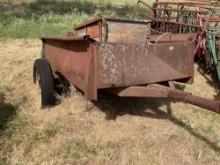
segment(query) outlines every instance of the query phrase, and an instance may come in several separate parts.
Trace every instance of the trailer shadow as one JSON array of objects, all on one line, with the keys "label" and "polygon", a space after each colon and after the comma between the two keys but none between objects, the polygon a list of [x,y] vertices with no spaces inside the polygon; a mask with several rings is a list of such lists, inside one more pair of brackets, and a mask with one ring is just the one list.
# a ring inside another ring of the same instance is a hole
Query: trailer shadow
[{"label": "trailer shadow", "polygon": [[[94,103],[98,108],[106,114],[106,119],[109,120],[115,120],[118,116],[129,115],[145,117],[150,118],[168,120],[172,122],[174,124],[182,128],[188,132],[193,136],[199,140],[207,144],[210,148],[219,153],[220,153],[220,148],[215,142],[211,140],[201,133],[194,129],[188,124],[173,115],[172,114],[172,110],[171,105],[173,101],[165,99],[161,100],[161,99],[141,98],[120,98],[112,96],[110,97],[106,97],[99,99],[100,101]],[[165,106],[165,111],[160,108],[161,106]]]},{"label": "trailer shadow", "polygon": [[[136,116],[149,117],[160,119],[164,119],[168,118],[167,113],[166,113],[158,108],[158,102],[155,101],[155,99],[147,98],[149,99],[139,98],[120,98],[116,96],[110,95],[108,96],[104,96],[103,98],[98,99],[101,101],[95,102],[94,101],[95,106],[96,106],[102,111],[106,114],[106,119],[109,120],[115,120],[118,116],[122,116],[128,114]],[[165,104],[169,105],[169,100],[164,100],[164,102],[168,102]],[[171,108],[169,112],[170,114],[171,112]]]},{"label": "trailer shadow", "polygon": [[5,95],[2,93],[0,93],[0,136],[2,135],[2,131],[3,133],[6,128],[7,130],[7,126],[9,122],[13,120],[13,119],[16,115],[16,113],[17,107],[11,104],[5,102]]},{"label": "trailer shadow", "polygon": [[214,88],[217,92],[217,93],[218,94],[214,95],[214,99],[216,100],[220,100],[220,85],[219,81],[217,77],[218,76],[212,73],[210,74],[210,78],[205,71],[206,70],[201,64],[200,67],[197,68],[197,71],[205,78],[207,83]]},{"label": "trailer shadow", "polygon": [[[207,83],[211,86],[215,88],[217,90],[219,90],[219,85],[220,87],[219,79],[218,81],[217,75],[216,75],[212,73],[208,74],[209,73],[206,73],[206,69],[207,70],[202,64],[199,64],[199,67],[197,69],[198,72],[205,78]],[[208,75],[209,75],[211,76],[209,77]]]}]

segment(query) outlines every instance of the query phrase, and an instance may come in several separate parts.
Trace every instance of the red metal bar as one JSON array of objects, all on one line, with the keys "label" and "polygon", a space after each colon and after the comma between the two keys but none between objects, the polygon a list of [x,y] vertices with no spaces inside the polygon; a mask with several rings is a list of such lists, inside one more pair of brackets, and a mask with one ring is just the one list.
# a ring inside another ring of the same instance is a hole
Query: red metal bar
[{"label": "red metal bar", "polygon": [[165,20],[161,20],[157,18],[152,17],[140,11],[137,12],[142,15],[147,17],[147,18],[152,20],[153,21],[158,22],[162,22],[167,23],[180,25],[184,26],[188,26],[198,28],[203,28],[203,26],[202,26],[191,24],[184,23],[172,21]]},{"label": "red metal bar", "polygon": [[182,92],[184,91],[173,90],[169,90],[169,97],[179,101],[182,101],[186,103],[190,103],[190,104],[198,106],[203,108],[208,109],[214,112],[219,113],[220,113],[220,102],[215,100],[208,100],[208,99],[196,96],[194,96],[190,93]]},{"label": "red metal bar", "polygon": [[220,101],[211,100],[204,98],[196,96],[194,96],[190,93],[182,91],[175,89],[170,88],[162,85],[154,84],[149,84],[151,85],[143,86],[133,86],[125,88],[121,88],[109,90],[107,91],[113,93],[121,97],[142,97],[161,98],[171,98],[175,100],[180,101],[201,107],[217,113],[220,113]]}]

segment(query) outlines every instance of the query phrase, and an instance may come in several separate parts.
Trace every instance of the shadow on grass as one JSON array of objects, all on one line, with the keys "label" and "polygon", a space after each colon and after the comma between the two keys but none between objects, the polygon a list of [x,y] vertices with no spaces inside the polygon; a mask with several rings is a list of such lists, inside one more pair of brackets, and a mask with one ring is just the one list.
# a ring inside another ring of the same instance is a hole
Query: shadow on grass
[{"label": "shadow on grass", "polygon": [[8,103],[5,103],[5,97],[3,93],[0,93],[0,135],[1,137],[1,133],[6,129],[7,129],[7,123],[11,121],[16,115],[16,113],[17,107]]},{"label": "shadow on grass", "polygon": [[162,99],[162,101],[158,99],[148,98],[121,98],[113,95],[107,94],[103,94],[99,100],[99,101],[93,103],[98,107],[98,108],[106,114],[106,119],[109,120],[115,120],[118,116],[122,116],[128,114],[136,116],[149,117],[155,118],[158,119],[167,119],[168,117],[167,113],[165,113],[158,108],[163,105],[165,105],[166,106],[170,116],[171,114],[170,108],[171,101],[167,99]]},{"label": "shadow on grass", "polygon": [[203,65],[199,64],[199,67],[197,69],[200,74],[205,78],[207,83],[211,86],[214,87],[215,90],[219,92],[218,93],[217,95],[214,95],[215,100],[220,100],[220,89],[219,91],[220,87],[220,82],[217,77],[218,77],[217,74],[213,73],[213,70],[212,73],[208,74],[211,76],[209,77],[207,72],[206,74],[206,70],[207,70]]},{"label": "shadow on grass", "polygon": [[[214,142],[198,131],[192,128],[191,126],[180,119],[172,115],[172,110],[171,106],[172,100],[165,99],[137,98],[121,98],[108,95],[103,95],[105,96],[99,99],[100,101],[94,103],[98,108],[106,114],[106,119],[109,120],[115,120],[118,116],[122,116],[127,114],[135,116],[148,117],[158,119],[163,119],[171,121],[171,122],[187,131],[193,136],[199,140],[207,144],[210,148],[219,153],[220,153],[220,147]],[[161,106],[165,106],[167,111],[165,111],[161,110]]]},{"label": "shadow on grass", "polygon": [[48,0],[35,0],[35,1],[27,3],[22,3],[18,5],[14,5],[14,6],[10,4],[2,6],[0,6],[0,10],[7,16],[7,15],[11,17],[16,16],[14,17],[25,19],[31,19],[35,18],[36,19],[44,15],[51,14],[60,15],[64,15],[76,13],[81,13],[86,14],[90,16],[98,13],[99,14],[105,14],[109,13],[109,11],[113,12],[118,16],[126,16],[130,14],[132,12],[133,6],[128,4],[117,6],[119,5],[115,5],[112,3],[103,3],[102,1],[98,2],[94,2],[86,0],[82,1],[80,0],[70,1]]},{"label": "shadow on grass", "polygon": [[[215,88],[217,91],[218,89],[219,91],[220,87],[219,81],[217,77],[218,77],[217,74],[213,73],[216,71],[211,71],[211,73],[207,73],[207,70],[205,66],[204,65],[205,62],[197,62],[197,63],[199,66],[197,69],[198,72],[205,78],[207,83],[211,86]],[[210,79],[208,75],[210,75],[211,79]]]}]

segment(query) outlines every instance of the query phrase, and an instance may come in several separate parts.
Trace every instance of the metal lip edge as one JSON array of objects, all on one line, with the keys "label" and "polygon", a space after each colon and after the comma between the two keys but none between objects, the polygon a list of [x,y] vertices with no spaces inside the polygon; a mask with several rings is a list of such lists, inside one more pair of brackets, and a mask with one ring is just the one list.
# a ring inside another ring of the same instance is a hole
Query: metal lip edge
[{"label": "metal lip edge", "polygon": [[92,40],[96,41],[94,39],[89,37],[90,36],[85,35],[87,36],[79,37],[75,36],[71,36],[61,37],[63,36],[59,37],[42,37],[41,40],[53,40],[68,41],[85,41]]},{"label": "metal lip edge", "polygon": [[105,18],[103,18],[107,21],[122,22],[138,23],[143,24],[147,24],[153,22],[151,20],[147,21],[137,20],[137,19],[123,18],[119,18],[115,17],[117,18],[107,17]]},{"label": "metal lip edge", "polygon": [[[141,45],[139,44],[144,42],[133,42],[125,41],[121,40],[123,41],[115,41],[117,42],[110,41],[112,42],[106,41],[96,41],[98,45],[106,44],[117,45]],[[156,44],[152,42],[147,43],[150,47],[150,45],[154,46],[167,45],[167,46],[171,45],[175,45],[188,44],[190,45],[194,43],[193,41],[187,40],[185,41],[180,41],[176,42],[176,41],[171,42],[167,42],[159,43]]]},{"label": "metal lip edge", "polygon": [[152,22],[151,20],[147,21],[143,21],[134,19],[124,18],[116,18],[118,17],[114,18],[110,17],[105,17],[99,16],[95,18],[88,21],[87,22],[80,25],[76,27],[75,26],[75,30],[79,30],[89,25],[96,23],[100,21],[108,21],[121,22],[125,22],[136,23],[143,24],[147,24]]}]

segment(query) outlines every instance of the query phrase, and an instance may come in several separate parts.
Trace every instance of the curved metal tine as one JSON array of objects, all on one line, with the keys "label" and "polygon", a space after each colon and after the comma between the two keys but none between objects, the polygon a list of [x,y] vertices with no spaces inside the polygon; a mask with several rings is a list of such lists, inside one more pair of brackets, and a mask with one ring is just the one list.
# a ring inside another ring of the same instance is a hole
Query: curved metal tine
[{"label": "curved metal tine", "polygon": [[158,37],[155,42],[156,45],[157,43],[157,42],[165,36],[168,35],[170,35],[170,41],[171,39],[172,33],[164,33]]},{"label": "curved metal tine", "polygon": [[[133,18],[137,11],[138,13],[143,15],[144,14],[140,11],[139,3],[140,4],[141,4],[147,7],[153,11],[155,10],[149,5],[145,2],[141,0],[138,0],[136,6],[135,6],[133,11],[131,15],[130,14],[130,18]],[[144,15],[147,16],[145,13]],[[155,18],[155,15],[154,16]]]}]

